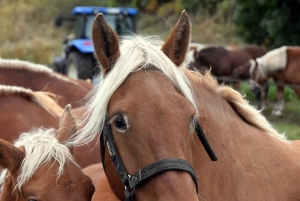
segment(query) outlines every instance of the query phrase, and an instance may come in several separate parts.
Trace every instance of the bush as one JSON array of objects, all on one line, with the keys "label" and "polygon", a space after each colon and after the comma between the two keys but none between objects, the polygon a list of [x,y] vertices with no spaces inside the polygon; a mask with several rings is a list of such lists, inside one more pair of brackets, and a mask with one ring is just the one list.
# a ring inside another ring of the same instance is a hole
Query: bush
[{"label": "bush", "polygon": [[271,49],[285,45],[300,45],[300,17],[299,13],[300,1],[298,0],[274,0],[270,1],[264,0],[236,0],[237,6],[234,19],[237,26],[238,33],[246,42],[253,43],[262,44]]}]

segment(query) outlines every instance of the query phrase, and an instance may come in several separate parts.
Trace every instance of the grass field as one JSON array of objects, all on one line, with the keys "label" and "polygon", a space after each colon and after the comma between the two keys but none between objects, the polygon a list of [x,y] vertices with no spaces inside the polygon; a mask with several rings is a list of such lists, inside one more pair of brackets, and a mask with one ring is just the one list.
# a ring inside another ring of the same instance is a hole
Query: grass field
[{"label": "grass field", "polygon": [[[295,93],[291,88],[286,88],[285,91],[285,98],[286,102],[284,112],[283,110],[283,115],[278,117],[271,114],[276,98],[275,97],[275,93],[276,89],[274,85],[271,85],[268,97],[269,103],[267,108],[263,111],[262,112],[263,114],[280,133],[285,133],[288,139],[293,140],[300,139],[300,100]],[[247,99],[251,102],[254,100],[254,96],[250,91],[247,83],[243,83],[242,86],[242,94],[245,94]]]}]

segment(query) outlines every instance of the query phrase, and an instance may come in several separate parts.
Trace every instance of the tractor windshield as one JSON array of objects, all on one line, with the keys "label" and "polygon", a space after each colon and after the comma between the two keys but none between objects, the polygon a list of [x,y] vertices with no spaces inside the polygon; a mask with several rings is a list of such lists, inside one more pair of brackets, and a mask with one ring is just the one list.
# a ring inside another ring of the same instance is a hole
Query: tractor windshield
[{"label": "tractor windshield", "polygon": [[[119,36],[128,34],[134,32],[134,26],[133,17],[121,15],[112,15],[106,14],[108,15],[104,15],[105,19],[109,25]],[[84,34],[87,38],[91,38],[91,32],[92,26],[95,16],[91,15],[87,16],[86,26],[85,30],[85,34]]]}]

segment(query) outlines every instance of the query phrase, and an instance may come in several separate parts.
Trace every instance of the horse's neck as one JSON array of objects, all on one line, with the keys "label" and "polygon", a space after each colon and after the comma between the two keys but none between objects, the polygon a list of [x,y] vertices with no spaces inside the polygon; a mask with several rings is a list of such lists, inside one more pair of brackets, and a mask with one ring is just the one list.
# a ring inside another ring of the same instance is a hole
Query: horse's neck
[{"label": "horse's neck", "polygon": [[[286,67],[282,69],[281,69],[268,73],[268,76],[274,79],[275,82],[299,85],[300,83],[300,70],[299,66],[300,62],[300,56],[299,58],[300,53],[300,49],[298,48],[291,48],[287,49],[287,60]],[[294,88],[294,90],[298,96],[299,98],[300,96],[300,89],[298,88]]]},{"label": "horse's neck", "polygon": [[[199,121],[204,131],[211,146],[218,158],[218,162],[211,162],[199,140],[195,138],[195,142],[193,148],[193,165],[197,171],[197,176],[201,182],[199,195],[204,197],[207,200],[221,200],[212,192],[218,192],[224,195],[225,200],[242,200],[248,193],[255,192],[257,193],[252,200],[257,200],[262,199],[261,196],[274,193],[274,189],[281,190],[285,189],[292,185],[300,186],[300,177],[295,179],[295,172],[300,173],[300,160],[296,157],[300,155],[300,151],[296,150],[287,143],[273,137],[263,132],[257,128],[245,122],[235,110],[206,83],[196,82],[192,81],[192,85],[194,92],[200,115]],[[288,171],[292,168],[294,172]],[[281,194],[277,196],[285,196]]]},{"label": "horse's neck", "polygon": [[284,70],[287,66],[287,61],[292,58],[288,58],[288,48],[286,47],[282,47],[269,52],[262,57],[257,59],[258,66],[263,70],[265,74],[270,74]]}]

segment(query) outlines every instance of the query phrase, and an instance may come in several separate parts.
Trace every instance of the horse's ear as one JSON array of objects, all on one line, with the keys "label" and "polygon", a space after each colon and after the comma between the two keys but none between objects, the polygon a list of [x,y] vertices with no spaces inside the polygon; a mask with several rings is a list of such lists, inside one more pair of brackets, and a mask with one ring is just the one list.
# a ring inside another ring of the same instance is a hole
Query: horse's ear
[{"label": "horse's ear", "polygon": [[103,75],[107,74],[111,69],[111,68],[115,61],[119,58],[120,54],[119,45],[119,41],[117,36],[112,29],[106,22],[102,13],[100,13],[95,17],[92,29],[92,36],[95,52],[98,59],[100,63]]},{"label": "horse's ear", "polygon": [[[59,130],[56,136],[57,140],[63,143],[69,140],[71,136],[73,136],[77,131],[76,121],[71,112],[71,106],[69,103],[65,108],[64,112],[61,117],[59,125]],[[72,154],[73,149],[71,146],[70,151]]]},{"label": "horse's ear", "polygon": [[24,152],[23,152],[12,144],[4,140],[0,139],[0,165],[1,169],[3,168],[7,168],[11,173],[15,173],[18,171],[25,156]]},{"label": "horse's ear", "polygon": [[162,47],[162,50],[176,66],[180,66],[184,61],[189,45],[190,41],[190,31],[191,27],[189,19],[187,12],[183,10],[179,19],[169,38],[168,39]]}]

